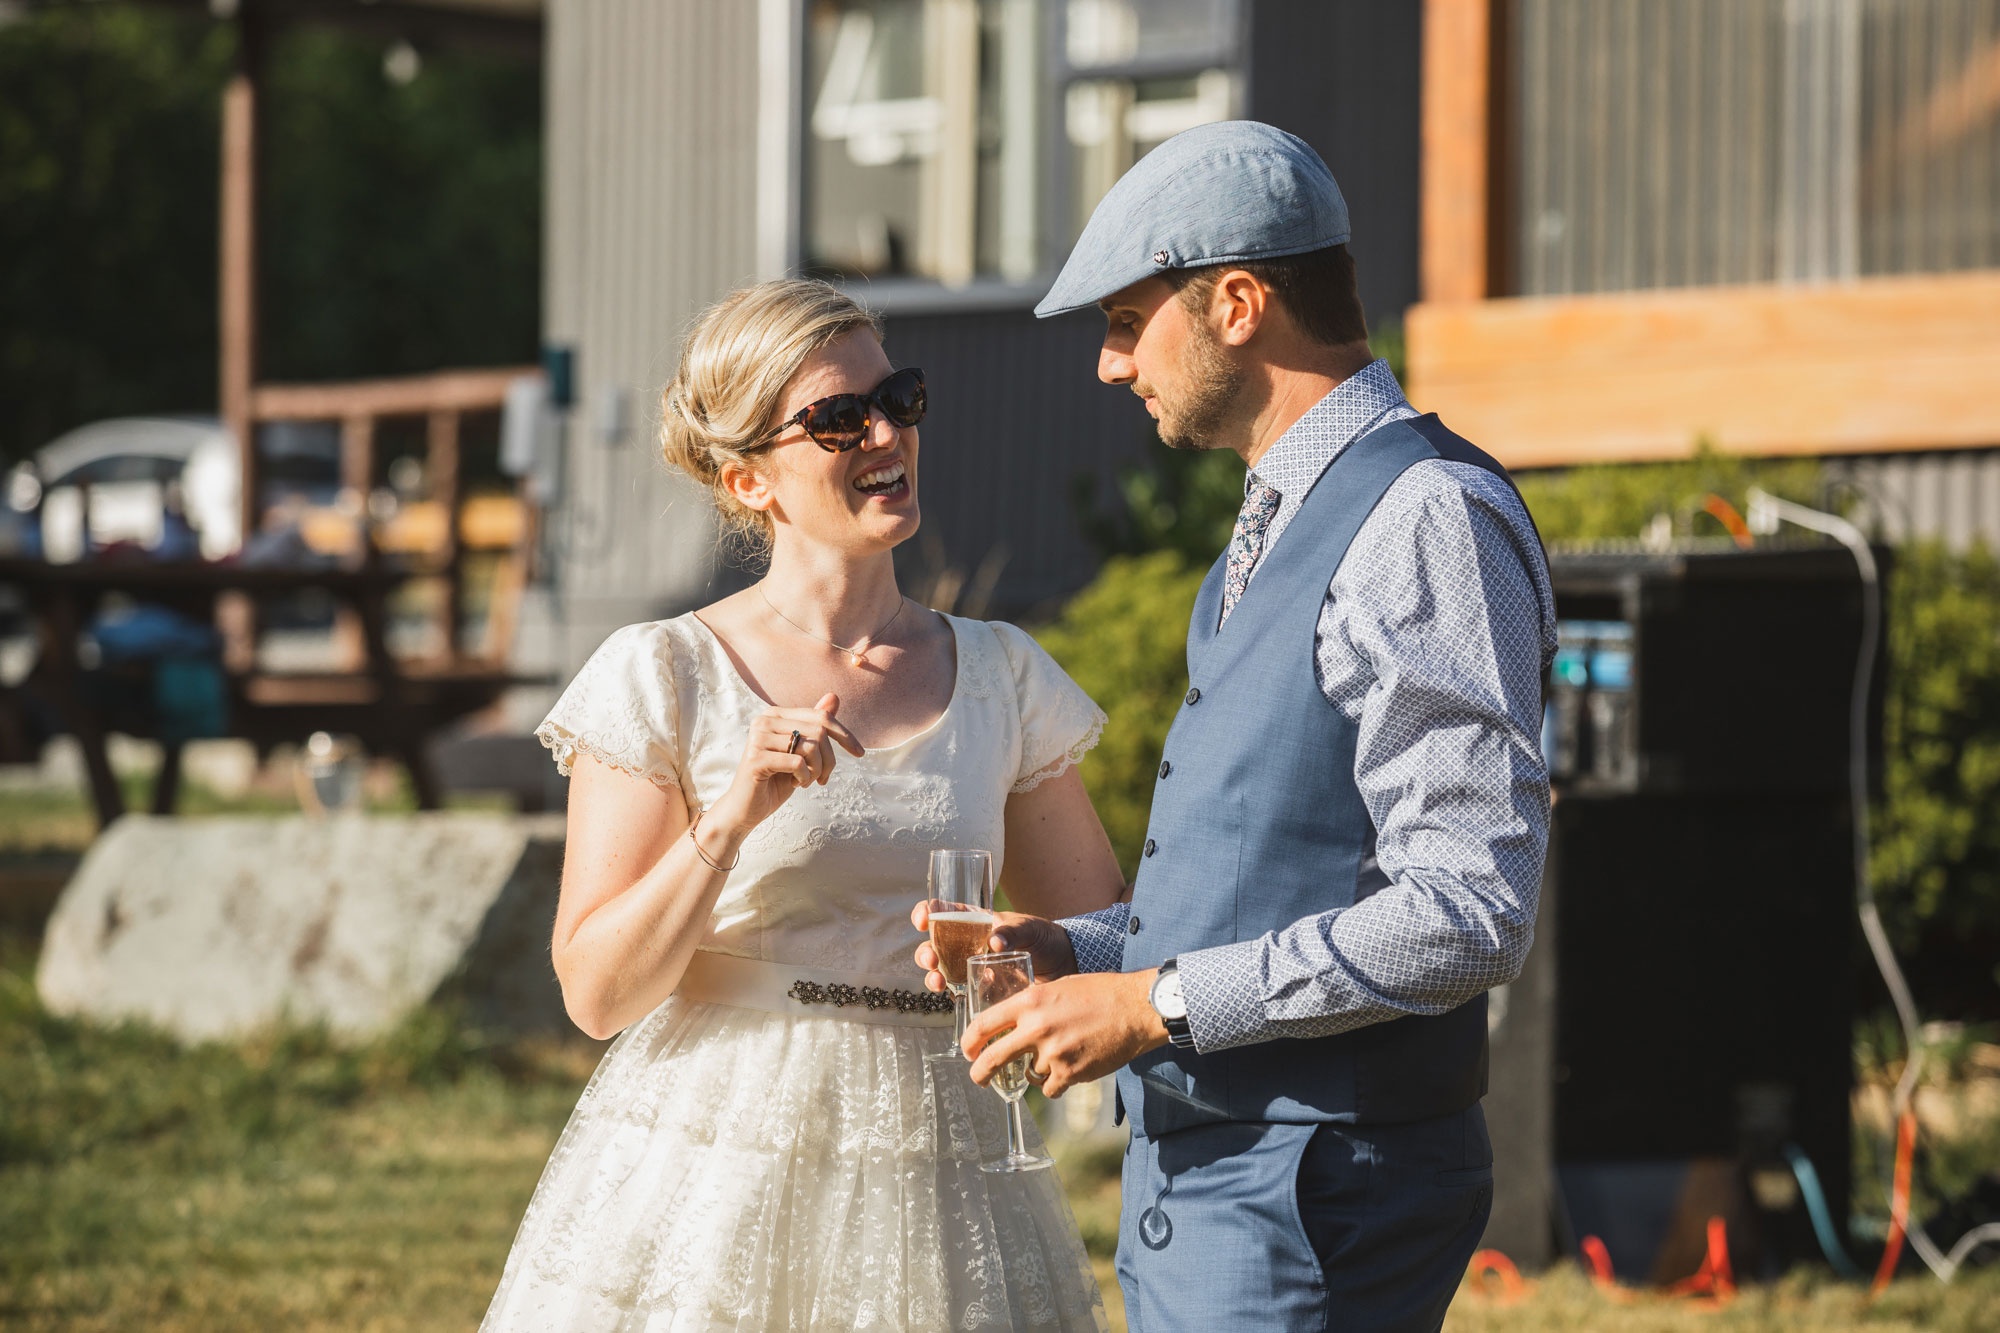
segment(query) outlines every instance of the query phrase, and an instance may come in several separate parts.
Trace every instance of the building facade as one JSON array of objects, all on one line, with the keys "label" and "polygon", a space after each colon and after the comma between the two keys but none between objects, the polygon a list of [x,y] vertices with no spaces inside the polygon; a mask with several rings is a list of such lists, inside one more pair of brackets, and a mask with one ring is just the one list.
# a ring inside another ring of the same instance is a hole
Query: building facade
[{"label": "building facade", "polygon": [[659,398],[687,323],[704,305],[743,283],[794,271],[831,276],[884,316],[891,358],[926,369],[933,405],[924,429],[924,533],[899,554],[908,587],[967,609],[1028,616],[1081,587],[1096,565],[1076,517],[1078,478],[1094,477],[1099,496],[1152,445],[1151,423],[1136,400],[1095,381],[1098,321],[1087,313],[1038,322],[1031,313],[1098,198],[1135,158],[1181,128],[1242,114],[1272,121],[1305,136],[1331,163],[1351,202],[1365,300],[1375,315],[1393,320],[1417,295],[1417,7],[1361,4],[1298,5],[1262,0],[804,0],[550,0],[545,10],[548,95],[546,340],[570,353],[575,376],[559,498],[550,515],[551,582],[522,625],[522,665],[569,673],[616,626],[699,606],[747,577],[718,547],[704,498],[663,466],[652,444]]}]

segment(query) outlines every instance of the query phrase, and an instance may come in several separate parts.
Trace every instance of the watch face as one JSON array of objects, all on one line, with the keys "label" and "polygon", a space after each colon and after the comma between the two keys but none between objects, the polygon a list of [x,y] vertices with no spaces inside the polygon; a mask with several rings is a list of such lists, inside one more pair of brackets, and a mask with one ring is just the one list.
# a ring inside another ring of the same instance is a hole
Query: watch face
[{"label": "watch face", "polygon": [[1163,1019],[1174,1020],[1185,1019],[1186,1011],[1179,974],[1175,971],[1158,978],[1151,991],[1151,1003]]}]

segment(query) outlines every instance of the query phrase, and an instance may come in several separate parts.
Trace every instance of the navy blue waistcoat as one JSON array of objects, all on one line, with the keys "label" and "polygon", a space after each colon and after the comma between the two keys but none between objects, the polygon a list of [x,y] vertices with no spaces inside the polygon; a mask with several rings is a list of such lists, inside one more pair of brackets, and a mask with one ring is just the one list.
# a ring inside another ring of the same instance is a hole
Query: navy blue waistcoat
[{"label": "navy blue waistcoat", "polygon": [[[1188,951],[1257,938],[1311,916],[1351,905],[1375,832],[1353,776],[1358,726],[1324,698],[1315,673],[1315,633],[1325,593],[1356,532],[1397,477],[1417,461],[1438,458],[1473,464],[1507,477],[1498,463],[1443,427],[1433,415],[1381,426],[1350,445],[1326,468],[1220,631],[1218,625],[1226,551],[1208,574],[1193,611],[1187,651],[1191,688],[1167,738],[1150,814],[1147,854],[1136,879],[1123,969],[1145,969]],[[1486,1090],[1486,1002],[1483,995],[1442,1015],[1406,1017],[1323,1038],[1281,1039],[1205,1054],[1163,1046],[1120,1071],[1118,1087],[1126,1108],[1148,1136],[1214,1121],[1393,1123],[1446,1115],[1474,1105]]]}]

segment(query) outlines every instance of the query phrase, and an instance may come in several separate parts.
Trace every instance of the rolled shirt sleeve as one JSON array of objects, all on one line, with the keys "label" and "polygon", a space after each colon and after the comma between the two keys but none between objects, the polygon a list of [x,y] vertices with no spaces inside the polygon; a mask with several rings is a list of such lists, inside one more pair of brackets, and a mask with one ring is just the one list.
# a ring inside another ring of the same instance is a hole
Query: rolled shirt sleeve
[{"label": "rolled shirt sleeve", "polygon": [[1376,831],[1375,866],[1364,865],[1355,904],[1306,918],[1259,938],[1182,954],[1177,963],[1197,1050],[1215,1050],[1283,1037],[1321,1037],[1408,1015],[1443,1013],[1516,976],[1531,944],[1550,814],[1547,776],[1539,746],[1542,673],[1555,648],[1553,600],[1538,539],[1518,498],[1504,480],[1470,465],[1436,461],[1415,466],[1395,483],[1355,539],[1328,589],[1316,646],[1318,677],[1327,699],[1359,722],[1354,775]]},{"label": "rolled shirt sleeve", "polygon": [[1122,970],[1123,949],[1128,930],[1130,903],[1120,902],[1093,913],[1061,919],[1057,923],[1069,937],[1079,972],[1113,972]]}]

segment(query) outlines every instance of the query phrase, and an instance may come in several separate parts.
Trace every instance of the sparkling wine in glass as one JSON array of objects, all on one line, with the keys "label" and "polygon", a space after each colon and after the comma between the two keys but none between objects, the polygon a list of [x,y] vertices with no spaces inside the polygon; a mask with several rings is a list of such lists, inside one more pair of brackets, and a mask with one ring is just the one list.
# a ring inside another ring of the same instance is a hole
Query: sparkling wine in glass
[{"label": "sparkling wine in glass", "polygon": [[[981,1162],[982,1171],[1011,1173],[1040,1170],[1052,1166],[1052,1158],[1031,1153],[1027,1146],[1023,1098],[1031,1081],[1029,1071],[1035,1052],[1029,1049],[1006,1063],[994,1076],[989,1086],[1006,1101],[1008,1114],[1008,1153],[996,1162]],[[1033,983],[1032,956],[1026,952],[1007,952],[975,955],[966,961],[968,1006],[974,1015],[1028,989]]]},{"label": "sparkling wine in glass", "polygon": [[972,849],[939,849],[930,854],[928,889],[929,928],[933,946],[939,958],[939,969],[955,1002],[954,1050],[966,1028],[966,959],[986,950],[994,927],[992,858],[988,851]]}]

